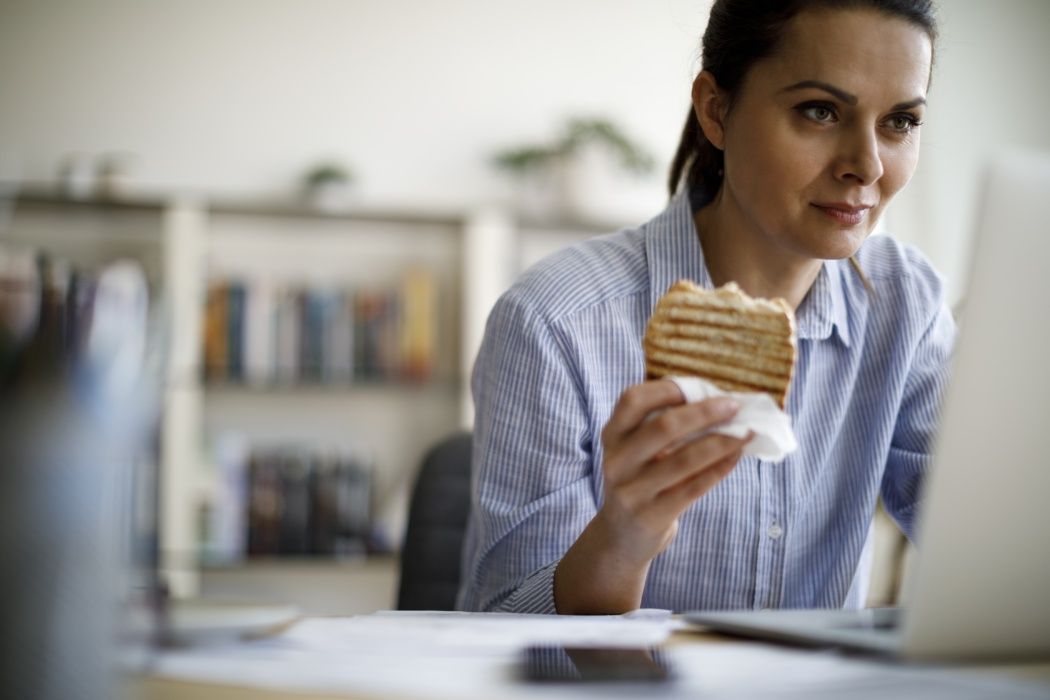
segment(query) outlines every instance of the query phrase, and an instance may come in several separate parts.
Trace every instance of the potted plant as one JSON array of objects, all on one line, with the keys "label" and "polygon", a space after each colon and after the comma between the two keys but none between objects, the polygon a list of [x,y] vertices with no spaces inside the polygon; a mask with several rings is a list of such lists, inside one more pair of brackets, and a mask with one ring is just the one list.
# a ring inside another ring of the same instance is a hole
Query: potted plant
[{"label": "potted plant", "polygon": [[569,217],[600,220],[608,217],[609,202],[616,199],[615,190],[623,187],[621,175],[636,176],[650,173],[655,165],[652,156],[628,137],[610,120],[603,118],[574,118],[567,121],[560,137],[550,144],[534,144],[504,150],[494,155],[493,162],[496,167],[514,177],[518,186],[518,206],[536,217]]},{"label": "potted plant", "polygon": [[349,202],[350,188],[353,181],[353,175],[349,168],[333,161],[321,163],[308,170],[303,179],[304,192],[307,202],[311,205],[323,210],[337,210],[345,208]]}]

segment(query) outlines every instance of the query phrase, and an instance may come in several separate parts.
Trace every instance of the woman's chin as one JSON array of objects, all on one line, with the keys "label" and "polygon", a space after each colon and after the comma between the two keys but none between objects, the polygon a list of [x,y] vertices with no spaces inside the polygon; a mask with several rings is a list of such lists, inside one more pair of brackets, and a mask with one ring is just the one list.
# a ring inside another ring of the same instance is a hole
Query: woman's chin
[{"label": "woman's chin", "polygon": [[826,233],[816,238],[810,235],[801,240],[796,239],[795,245],[791,246],[796,253],[809,259],[830,260],[837,260],[849,258],[859,250],[868,235],[866,231],[846,232],[840,231]]}]

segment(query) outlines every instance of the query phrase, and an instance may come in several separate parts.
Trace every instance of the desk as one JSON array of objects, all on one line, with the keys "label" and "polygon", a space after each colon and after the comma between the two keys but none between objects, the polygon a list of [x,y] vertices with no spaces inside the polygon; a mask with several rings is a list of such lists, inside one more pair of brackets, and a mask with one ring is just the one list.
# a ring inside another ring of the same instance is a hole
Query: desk
[{"label": "desk", "polygon": [[[217,650],[218,660],[207,650],[185,652],[159,659],[160,674],[130,679],[125,697],[146,700],[329,700],[348,697],[366,700],[453,700],[615,698],[643,697],[678,698],[829,698],[886,700],[890,698],[1050,698],[1050,662],[1008,666],[913,666],[819,650],[803,650],[741,641],[685,627],[679,619],[667,619],[662,647],[679,675],[673,683],[653,685],[526,684],[515,679],[516,658],[512,642],[494,647],[481,636],[433,644],[435,627],[427,616],[377,614],[344,620],[307,620],[300,624],[314,636],[295,634],[296,626],[283,636]],[[351,650],[354,646],[330,635],[344,623],[353,634],[376,634],[375,648]],[[505,617],[466,623],[515,636],[516,621]],[[623,638],[614,618],[610,638]],[[651,634],[653,625],[646,622],[641,637]],[[404,637],[404,649],[398,650],[397,633]]]}]

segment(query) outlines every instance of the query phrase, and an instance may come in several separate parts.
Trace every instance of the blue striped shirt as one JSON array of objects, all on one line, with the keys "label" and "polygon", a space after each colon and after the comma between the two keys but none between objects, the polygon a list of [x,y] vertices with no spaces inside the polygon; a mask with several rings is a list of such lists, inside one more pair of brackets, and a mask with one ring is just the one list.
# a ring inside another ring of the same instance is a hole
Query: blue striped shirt
[{"label": "blue striped shirt", "polygon": [[[871,294],[848,261],[827,261],[797,311],[798,357],[788,408],[801,448],[777,465],[746,456],[725,480],[683,512],[676,538],[651,564],[641,606],[676,610],[746,608],[863,607],[870,571],[874,511],[880,494],[889,513],[911,538],[955,333],[942,281],[919,252],[882,235],[867,239],[856,257],[874,288]],[[462,609],[554,613],[553,578],[556,565],[596,513],[602,499],[602,430],[624,388],[644,380],[643,331],[656,301],[679,277],[712,287],[687,198],[679,194],[662,214],[639,228],[592,239],[548,257],[526,272],[492,309],[471,380],[475,402],[472,509],[463,558],[463,576],[458,603]]]}]

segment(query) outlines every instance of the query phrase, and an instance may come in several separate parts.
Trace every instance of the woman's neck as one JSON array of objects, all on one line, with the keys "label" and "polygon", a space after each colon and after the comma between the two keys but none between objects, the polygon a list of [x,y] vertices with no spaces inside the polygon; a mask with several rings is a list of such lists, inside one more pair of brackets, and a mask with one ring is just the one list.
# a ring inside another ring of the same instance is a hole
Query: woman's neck
[{"label": "woman's neck", "polygon": [[783,297],[793,309],[797,309],[819,274],[822,266],[822,260],[802,257],[771,240],[746,223],[738,210],[727,201],[722,190],[712,202],[694,214],[694,223],[698,232],[706,265],[712,281],[716,287],[733,280],[750,296],[768,298]]}]

